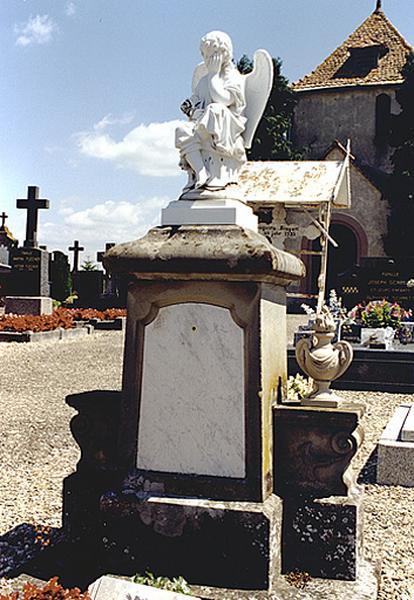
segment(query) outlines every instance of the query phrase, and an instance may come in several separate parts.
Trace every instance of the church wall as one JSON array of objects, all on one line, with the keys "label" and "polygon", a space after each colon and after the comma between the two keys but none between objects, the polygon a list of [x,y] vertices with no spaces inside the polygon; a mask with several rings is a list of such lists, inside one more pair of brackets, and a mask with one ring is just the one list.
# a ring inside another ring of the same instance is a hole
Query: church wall
[{"label": "church wall", "polygon": [[337,139],[344,144],[350,137],[352,146],[352,152],[360,161],[387,171],[391,169],[389,147],[379,151],[374,142],[376,121],[376,97],[381,94],[389,94],[391,98],[391,112],[395,114],[399,112],[399,106],[395,98],[395,86],[366,86],[358,88],[342,88],[335,90],[319,90],[299,93],[299,100],[295,110],[293,137],[295,144],[309,150],[308,159],[321,159],[333,141]]},{"label": "church wall", "polygon": [[[387,231],[388,201],[382,197],[381,193],[356,167],[351,164],[350,174],[351,176],[351,186],[352,208],[348,210],[338,211],[334,211],[333,216],[333,221],[337,212],[341,214],[348,215],[356,219],[365,232],[368,239],[368,247],[367,256],[376,257],[386,256],[383,243],[383,237]],[[339,149],[335,149],[327,156],[328,160],[343,160],[343,154]]]}]

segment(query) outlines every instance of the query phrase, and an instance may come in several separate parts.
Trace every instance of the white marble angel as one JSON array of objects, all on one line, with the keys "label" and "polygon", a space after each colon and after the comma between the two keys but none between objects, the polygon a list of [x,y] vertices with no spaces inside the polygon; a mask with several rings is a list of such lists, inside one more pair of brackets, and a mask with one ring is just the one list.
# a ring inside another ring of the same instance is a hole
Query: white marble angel
[{"label": "white marble angel", "polygon": [[232,57],[233,53],[231,38],[225,33],[220,31],[212,31],[201,39],[200,49],[204,62],[196,67],[193,77],[191,98],[184,101],[180,109],[187,115],[189,120],[176,129],[176,146],[180,152],[180,166],[188,172],[188,182],[183,191],[183,195],[194,190],[221,190],[232,184],[237,184],[239,170],[246,161],[245,149],[251,146],[253,136],[263,112],[271,90],[273,78],[273,64],[270,56],[265,50],[258,50],[254,56],[254,69],[249,75],[242,75],[234,64]]}]

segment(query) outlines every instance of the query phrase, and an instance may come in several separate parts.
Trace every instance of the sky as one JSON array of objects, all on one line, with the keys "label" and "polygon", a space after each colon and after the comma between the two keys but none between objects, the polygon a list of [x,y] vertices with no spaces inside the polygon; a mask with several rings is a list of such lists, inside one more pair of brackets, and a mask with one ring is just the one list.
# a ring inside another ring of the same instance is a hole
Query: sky
[{"label": "sky", "polygon": [[[199,41],[202,35],[213,29],[223,30],[232,36],[235,59],[244,54],[251,56],[257,48],[264,48],[283,61],[283,72],[291,82],[312,71],[375,9],[375,0],[124,0],[0,0],[0,209],[9,215],[7,225],[20,242],[24,240],[26,211],[16,209],[16,198],[26,198],[27,185],[40,186],[40,197],[50,199],[50,209],[40,211],[38,240],[52,250],[66,250],[77,238],[86,249],[80,258],[96,260],[96,252],[103,249],[106,242],[120,242],[139,238],[152,226],[159,224],[161,208],[178,197],[186,179],[178,166],[178,154],[174,147],[174,129],[182,116],[179,109],[182,100],[189,96],[193,69],[200,62]],[[414,45],[414,0],[382,0],[385,13],[410,43]]]}]

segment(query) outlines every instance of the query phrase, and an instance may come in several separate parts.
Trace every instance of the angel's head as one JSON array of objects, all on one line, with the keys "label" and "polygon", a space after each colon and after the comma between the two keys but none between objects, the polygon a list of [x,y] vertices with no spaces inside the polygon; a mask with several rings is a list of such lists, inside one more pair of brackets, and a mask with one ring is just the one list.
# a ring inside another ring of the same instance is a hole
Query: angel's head
[{"label": "angel's head", "polygon": [[223,55],[223,67],[232,62],[233,50],[231,38],[226,33],[219,31],[212,31],[203,36],[200,43],[200,50],[204,60],[208,60],[214,53],[219,52]]}]

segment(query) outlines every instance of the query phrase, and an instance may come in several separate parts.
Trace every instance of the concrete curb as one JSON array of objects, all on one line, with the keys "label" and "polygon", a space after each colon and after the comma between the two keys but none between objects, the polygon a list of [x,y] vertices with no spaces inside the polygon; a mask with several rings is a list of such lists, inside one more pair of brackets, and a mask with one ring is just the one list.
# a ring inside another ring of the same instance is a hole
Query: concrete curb
[{"label": "concrete curb", "polygon": [[68,339],[85,336],[94,332],[94,327],[87,324],[83,326],[70,329],[66,329],[58,328],[52,331],[36,332],[29,331],[20,333],[11,331],[0,331],[0,342],[41,342],[65,340]]}]

